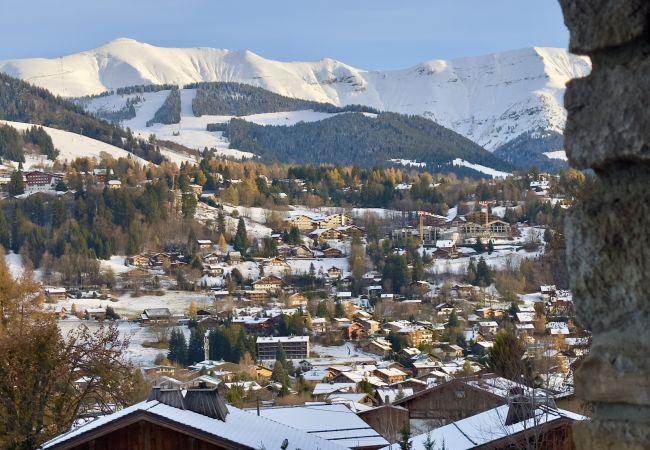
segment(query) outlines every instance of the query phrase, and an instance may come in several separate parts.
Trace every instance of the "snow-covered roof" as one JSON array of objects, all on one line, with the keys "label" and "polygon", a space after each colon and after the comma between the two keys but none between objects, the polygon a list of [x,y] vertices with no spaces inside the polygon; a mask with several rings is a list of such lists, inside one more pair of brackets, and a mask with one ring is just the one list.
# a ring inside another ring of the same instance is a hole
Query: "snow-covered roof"
[{"label": "snow-covered roof", "polygon": [[226,440],[244,447],[252,449],[267,448],[281,448],[283,441],[288,440],[287,450],[308,449],[339,450],[345,447],[291,426],[228,405],[228,414],[224,421],[212,418],[189,410],[184,410],[167,405],[155,400],[139,403],[112,414],[104,416],[49,441],[42,446],[43,450],[53,448],[83,434],[110,424],[130,415],[140,413],[172,421],[214,437],[219,440]]},{"label": "snow-covered roof", "polygon": [[278,343],[299,342],[309,342],[309,336],[295,336],[279,337],[270,336],[266,337],[258,337],[256,343]]},{"label": "snow-covered roof", "polygon": [[[560,409],[540,407],[535,410],[535,416],[527,420],[514,423],[510,425],[505,424],[508,413],[509,405],[504,405],[461,420],[412,438],[412,450],[423,450],[428,436],[440,446],[443,442],[446,450],[461,450],[470,449],[496,441],[543,424],[562,419],[576,420],[587,420],[584,416]],[[385,450],[399,450],[399,444],[394,444],[383,449]]]},{"label": "snow-covered roof", "polygon": [[[388,445],[387,441],[358,416],[344,405],[340,404],[318,405],[270,408],[264,408],[259,411],[261,416],[286,425],[305,431],[311,435],[323,438],[348,448],[369,447]],[[251,415],[256,413],[252,410]],[[267,445],[267,448],[274,448]]]}]

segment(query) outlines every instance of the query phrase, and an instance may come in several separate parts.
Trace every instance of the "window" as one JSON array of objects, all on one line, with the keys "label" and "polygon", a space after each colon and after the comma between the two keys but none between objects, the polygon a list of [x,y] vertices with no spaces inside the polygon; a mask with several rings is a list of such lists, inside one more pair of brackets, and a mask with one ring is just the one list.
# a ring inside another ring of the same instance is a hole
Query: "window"
[{"label": "window", "polygon": [[455,397],[459,399],[464,399],[466,395],[466,392],[462,389],[460,389],[455,391]]}]

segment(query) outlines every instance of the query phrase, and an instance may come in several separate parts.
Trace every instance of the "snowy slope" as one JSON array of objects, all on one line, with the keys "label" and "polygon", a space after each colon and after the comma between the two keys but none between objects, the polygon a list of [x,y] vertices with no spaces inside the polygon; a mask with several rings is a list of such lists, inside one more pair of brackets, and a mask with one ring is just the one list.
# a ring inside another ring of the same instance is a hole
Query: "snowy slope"
[{"label": "snowy slope", "polygon": [[[70,161],[77,158],[87,157],[100,159],[101,153],[107,153],[116,158],[122,157],[131,158],[143,165],[149,164],[147,161],[130,153],[125,150],[115,146],[74,133],[43,126],[43,128],[51,138],[54,146],[60,153],[57,159]],[[0,123],[9,125],[21,131],[34,125],[33,124],[0,120]]]},{"label": "snowy slope", "polygon": [[[196,94],[196,89],[181,89],[181,120],[179,124],[164,125],[160,124],[146,125],[163,103],[169,94],[169,90],[150,93],[128,94],[122,95],[114,94],[85,100],[81,103],[90,112],[97,113],[104,111],[117,111],[124,107],[127,101],[139,98],[138,102],[134,104],[136,117],[122,122],[121,126],[130,128],[138,136],[146,138],[153,133],[160,140],[172,141],[187,147],[201,150],[205,148],[216,148],[218,154],[235,158],[251,158],[254,154],[229,148],[229,141],[223,137],[222,132],[208,132],[206,128],[208,124],[228,122],[233,116],[225,116],[205,115],[198,117],[194,116],[192,109],[192,101]],[[326,119],[337,114],[320,112],[309,110],[267,113],[243,116],[239,118],[261,125],[283,125],[290,126],[300,122],[311,122]],[[173,152],[167,152],[163,149],[161,153],[172,161],[178,164],[183,161],[196,162],[194,158],[183,156]]]},{"label": "snowy slope", "polygon": [[364,104],[378,109],[426,116],[491,150],[528,130],[544,129],[562,132],[566,116],[562,101],[566,80],[586,75],[590,69],[589,59],[569,54],[565,49],[529,48],[484,56],[449,60],[432,60],[404,70],[367,72],[331,59],[309,62],[282,62],[265,59],[251,52],[204,48],[177,49],[156,47],[129,39],[118,39],[96,49],[57,59],[30,59],[0,62],[0,70],[65,96],[80,96],[100,93],[114,88],[142,84],[185,84],[198,81],[232,81],[255,85],[286,96],[332,103],[336,105]]}]

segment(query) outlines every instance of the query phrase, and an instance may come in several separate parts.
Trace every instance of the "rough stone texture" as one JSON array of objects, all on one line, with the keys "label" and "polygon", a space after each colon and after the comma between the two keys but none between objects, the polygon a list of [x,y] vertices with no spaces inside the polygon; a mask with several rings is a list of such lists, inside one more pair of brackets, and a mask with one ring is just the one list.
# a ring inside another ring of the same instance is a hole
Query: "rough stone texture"
[{"label": "rough stone texture", "polygon": [[574,382],[577,396],[592,403],[594,411],[593,420],[575,425],[574,437],[577,449],[650,449],[650,226],[648,222],[650,218],[650,0],[560,0],[571,35],[571,50],[588,55],[592,58],[592,72],[588,77],[570,82],[564,99],[568,114],[565,132],[565,144],[570,163],[577,168],[593,168],[597,176],[595,181],[571,209],[566,223],[567,255],[578,320],[593,333],[592,350],[575,372]]},{"label": "rough stone texture", "polygon": [[578,444],[578,448],[591,449],[641,450],[647,450],[650,439],[650,430],[645,424],[633,423],[625,421],[605,421],[596,420],[586,423],[581,423],[573,427],[573,434],[575,442]]},{"label": "rough stone texture", "polygon": [[571,32],[570,45],[570,50],[575,53],[582,54],[589,54],[595,51],[624,44],[643,35],[648,28],[650,21],[650,2],[646,0],[560,0],[564,15],[565,23]]},{"label": "rough stone texture", "polygon": [[575,168],[605,167],[617,160],[627,159],[633,161],[650,161],[650,118],[647,113],[650,102],[650,46],[639,47],[630,58],[619,63],[620,51],[615,55],[602,55],[592,57],[593,67],[592,72],[588,77],[572,80],[568,85],[565,97],[565,104],[568,114],[565,132],[565,141],[569,160]]}]

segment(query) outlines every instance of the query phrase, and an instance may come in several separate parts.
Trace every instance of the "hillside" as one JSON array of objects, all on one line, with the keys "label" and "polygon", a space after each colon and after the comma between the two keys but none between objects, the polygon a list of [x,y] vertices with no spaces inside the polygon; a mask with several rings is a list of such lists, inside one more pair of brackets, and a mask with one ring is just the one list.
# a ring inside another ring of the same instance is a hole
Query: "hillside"
[{"label": "hillside", "polygon": [[343,113],[315,122],[299,122],[292,126],[266,126],[235,118],[226,123],[210,125],[210,129],[221,131],[235,148],[257,154],[265,162],[355,164],[367,167],[375,165],[384,166],[393,158],[407,159],[427,164],[427,169],[434,172],[452,170],[451,161],[458,158],[499,170],[512,170],[511,166],[464,137],[429,120],[418,116],[409,116],[392,113]]},{"label": "hillside", "polygon": [[0,120],[4,120],[22,123],[35,124],[79,134],[123,150],[155,163],[160,163],[164,159],[154,146],[143,140],[134,138],[132,134],[117,126],[96,118],[74,103],[55,96],[43,88],[39,88],[17,79],[0,73]]},{"label": "hillside", "polygon": [[381,110],[424,116],[463,135],[489,150],[493,150],[525,133],[540,129],[562,133],[566,117],[562,101],[566,80],[586,75],[591,68],[587,58],[571,55],[564,49],[528,48],[489,55],[456,59],[427,61],[407,69],[387,71],[364,71],[331,59],[309,62],[282,62],[265,59],[251,52],[204,48],[160,48],[128,39],[119,39],[93,50],[56,59],[30,59],[0,62],[0,70],[20,78],[27,79],[60,95],[74,97],[100,93],[126,86],[149,84],[168,84],[185,85],[196,82],[211,81],[238,82],[260,87],[284,96],[340,106],[362,104]]}]

